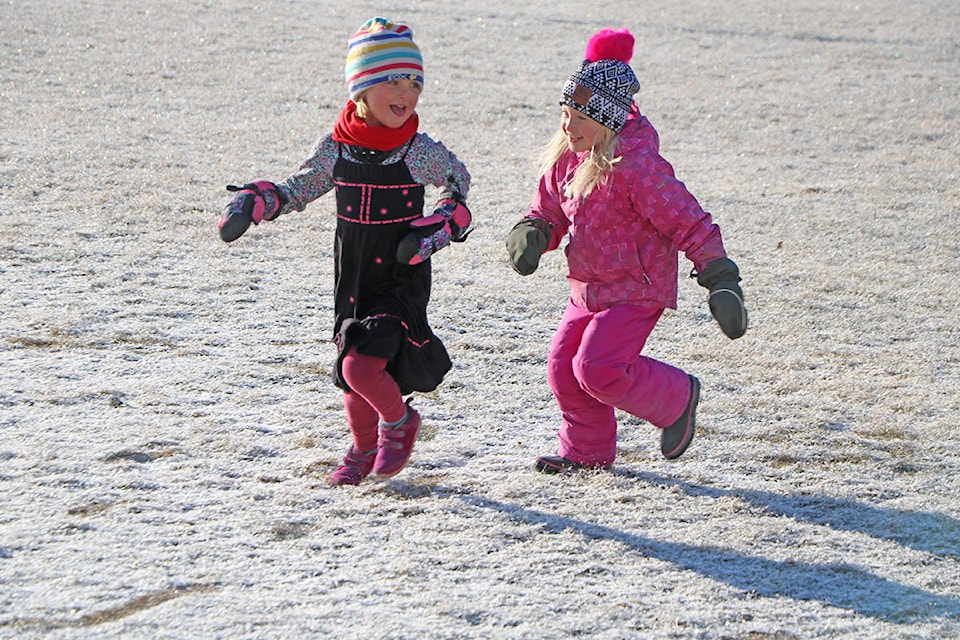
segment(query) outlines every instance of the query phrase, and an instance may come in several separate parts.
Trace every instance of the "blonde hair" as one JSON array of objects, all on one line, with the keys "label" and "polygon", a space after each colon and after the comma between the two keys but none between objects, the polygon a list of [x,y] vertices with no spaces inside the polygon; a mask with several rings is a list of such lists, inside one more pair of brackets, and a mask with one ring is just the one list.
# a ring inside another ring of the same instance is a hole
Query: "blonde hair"
[{"label": "blonde hair", "polygon": [[364,94],[359,95],[355,101],[356,107],[356,113],[357,117],[365,120],[367,117],[369,112],[369,108],[365,100]]},{"label": "blonde hair", "polygon": [[[616,155],[619,145],[619,137],[617,133],[604,126],[590,150],[589,154],[578,166],[571,181],[565,185],[564,195],[571,198],[586,198],[596,188],[606,182],[607,176],[615,167],[622,157]],[[566,134],[560,128],[540,156],[540,176],[549,173],[557,162],[569,151]]]}]

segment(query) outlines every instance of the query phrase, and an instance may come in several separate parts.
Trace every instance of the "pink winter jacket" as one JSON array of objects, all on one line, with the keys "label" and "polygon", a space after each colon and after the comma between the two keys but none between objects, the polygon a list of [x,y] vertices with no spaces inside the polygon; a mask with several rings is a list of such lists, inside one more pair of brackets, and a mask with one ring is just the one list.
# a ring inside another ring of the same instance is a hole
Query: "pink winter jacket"
[{"label": "pink winter jacket", "polygon": [[564,236],[570,234],[565,251],[569,269],[568,278],[574,303],[594,313],[621,303],[676,308],[678,281],[678,251],[682,251],[698,270],[714,259],[726,257],[719,228],[674,174],[672,166],[659,155],[659,136],[653,127],[635,106],[620,134],[619,153],[622,157],[604,185],[595,189],[585,200],[567,198],[563,193],[565,184],[572,179],[576,167],[586,153],[564,155],[550,172],[541,177],[538,191],[526,216],[543,219],[552,225],[552,236],[547,251],[558,248]]}]

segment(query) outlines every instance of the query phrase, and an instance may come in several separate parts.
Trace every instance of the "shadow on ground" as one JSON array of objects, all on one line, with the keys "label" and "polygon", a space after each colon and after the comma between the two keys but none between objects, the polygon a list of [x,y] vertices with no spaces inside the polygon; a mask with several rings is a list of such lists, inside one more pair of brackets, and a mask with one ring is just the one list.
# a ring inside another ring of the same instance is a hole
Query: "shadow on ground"
[{"label": "shadow on ground", "polygon": [[[460,492],[457,497],[468,505],[498,512],[515,521],[542,526],[548,532],[572,531],[589,538],[616,541],[648,557],[655,558],[761,597],[785,597],[800,601],[817,601],[891,623],[908,623],[943,618],[960,619],[960,601],[877,576],[859,567],[844,563],[818,564],[774,560],[746,555],[716,546],[696,546],[684,543],[664,541],[569,517],[557,515]],[[696,485],[660,477],[655,474],[630,474],[656,484],[678,486],[692,496],[718,496],[733,495],[763,506],[773,512],[829,526],[836,526],[836,522],[859,521],[861,530],[884,539],[890,539],[892,534],[880,525],[891,519],[899,520],[902,534],[892,539],[919,545],[925,531],[944,525],[955,534],[958,526],[956,521],[929,514],[892,512],[852,502],[818,498],[801,500],[763,492],[731,491]]]}]

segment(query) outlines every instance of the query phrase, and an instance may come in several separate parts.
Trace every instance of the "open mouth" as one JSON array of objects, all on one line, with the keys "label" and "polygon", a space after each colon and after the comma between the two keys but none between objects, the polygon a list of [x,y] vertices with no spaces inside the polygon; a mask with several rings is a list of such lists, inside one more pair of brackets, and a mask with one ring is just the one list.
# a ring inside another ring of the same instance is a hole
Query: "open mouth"
[{"label": "open mouth", "polygon": [[403,117],[406,113],[407,109],[405,106],[395,105],[391,105],[390,108],[395,115],[399,117]]}]

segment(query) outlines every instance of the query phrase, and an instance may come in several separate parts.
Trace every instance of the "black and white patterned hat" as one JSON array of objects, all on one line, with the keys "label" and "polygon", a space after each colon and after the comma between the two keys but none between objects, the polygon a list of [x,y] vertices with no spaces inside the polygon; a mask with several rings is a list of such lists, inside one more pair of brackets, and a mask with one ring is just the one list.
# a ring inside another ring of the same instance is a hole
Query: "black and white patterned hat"
[{"label": "black and white patterned hat", "polygon": [[586,57],[564,86],[560,103],[581,112],[617,133],[622,129],[632,106],[633,96],[640,90],[640,83],[628,63],[633,53],[634,37],[626,30],[615,31],[606,29],[599,32],[588,42]]},{"label": "black and white patterned hat", "polygon": [[561,103],[581,112],[617,133],[623,128],[632,105],[633,97],[640,89],[640,84],[630,66],[620,60],[601,60],[594,62],[585,59],[563,88]]}]

